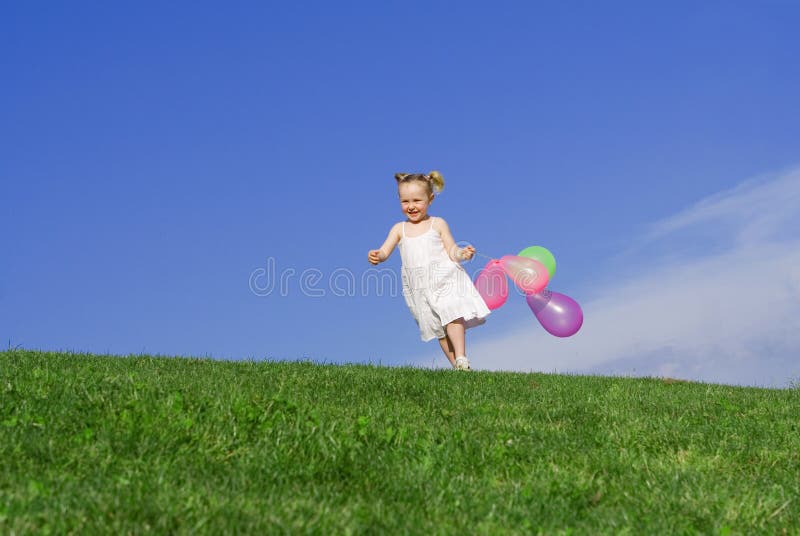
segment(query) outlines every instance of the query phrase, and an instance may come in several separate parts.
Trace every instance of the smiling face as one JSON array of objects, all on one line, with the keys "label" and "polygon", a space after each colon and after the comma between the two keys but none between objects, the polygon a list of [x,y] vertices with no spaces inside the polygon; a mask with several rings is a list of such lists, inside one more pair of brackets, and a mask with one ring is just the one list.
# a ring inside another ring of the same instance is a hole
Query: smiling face
[{"label": "smiling face", "polygon": [[398,191],[402,210],[410,222],[417,223],[423,220],[427,217],[427,210],[434,197],[432,193],[429,193],[427,186],[421,182],[414,180],[415,181],[401,182],[398,186]]}]

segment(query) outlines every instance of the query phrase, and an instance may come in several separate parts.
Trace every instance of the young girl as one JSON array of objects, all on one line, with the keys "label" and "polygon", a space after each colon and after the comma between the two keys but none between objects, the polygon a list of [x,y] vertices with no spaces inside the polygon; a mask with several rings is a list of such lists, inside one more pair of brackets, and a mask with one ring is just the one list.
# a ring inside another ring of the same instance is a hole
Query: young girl
[{"label": "young girl", "polygon": [[406,302],[420,329],[422,341],[437,338],[445,355],[453,367],[460,370],[469,370],[470,366],[465,350],[465,329],[483,323],[490,311],[478,293],[468,275],[458,262],[472,258],[475,252],[472,246],[460,248],[456,245],[448,226],[443,218],[430,216],[428,210],[435,194],[443,190],[444,180],[438,172],[433,171],[426,175],[399,173],[395,175],[401,207],[406,220],[393,225],[383,245],[378,249],[369,251],[368,260],[374,266],[386,260],[398,244],[401,252],[403,291]]}]

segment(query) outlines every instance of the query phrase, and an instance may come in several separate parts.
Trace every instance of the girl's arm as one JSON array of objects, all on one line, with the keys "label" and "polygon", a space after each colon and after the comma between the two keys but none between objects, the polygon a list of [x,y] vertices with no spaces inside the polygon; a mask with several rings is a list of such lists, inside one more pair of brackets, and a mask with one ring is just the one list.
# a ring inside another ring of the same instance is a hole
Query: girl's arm
[{"label": "girl's arm", "polygon": [[386,260],[391,254],[401,238],[400,233],[400,223],[396,223],[391,229],[383,245],[378,249],[368,251],[368,260],[371,264],[376,265]]},{"label": "girl's arm", "polygon": [[440,233],[445,249],[452,261],[458,262],[471,259],[474,256],[475,250],[470,244],[464,248],[459,248],[456,244],[447,223],[443,218],[437,217],[434,221],[434,228]]}]

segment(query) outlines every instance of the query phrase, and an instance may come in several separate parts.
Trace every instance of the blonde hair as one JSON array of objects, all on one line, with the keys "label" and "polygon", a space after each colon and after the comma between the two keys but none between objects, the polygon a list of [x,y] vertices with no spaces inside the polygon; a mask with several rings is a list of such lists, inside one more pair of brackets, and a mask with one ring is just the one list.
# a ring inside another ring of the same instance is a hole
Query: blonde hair
[{"label": "blonde hair", "polygon": [[396,173],[395,178],[398,184],[414,181],[419,181],[426,185],[429,194],[439,194],[444,188],[444,180],[441,174],[437,171],[432,171],[427,174]]}]

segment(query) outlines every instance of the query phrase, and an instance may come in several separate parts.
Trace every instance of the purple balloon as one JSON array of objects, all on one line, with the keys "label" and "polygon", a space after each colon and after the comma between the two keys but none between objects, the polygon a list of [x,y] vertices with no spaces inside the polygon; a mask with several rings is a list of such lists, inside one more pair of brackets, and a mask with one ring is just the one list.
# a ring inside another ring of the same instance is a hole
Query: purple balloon
[{"label": "purple balloon", "polygon": [[568,337],[575,334],[581,327],[583,322],[583,313],[578,303],[567,295],[545,289],[542,293],[526,295],[526,300],[530,308],[545,330],[556,337]]}]

